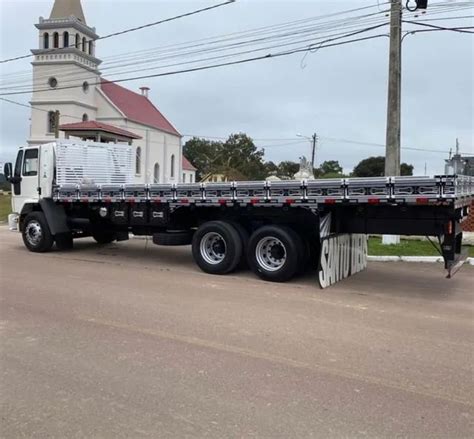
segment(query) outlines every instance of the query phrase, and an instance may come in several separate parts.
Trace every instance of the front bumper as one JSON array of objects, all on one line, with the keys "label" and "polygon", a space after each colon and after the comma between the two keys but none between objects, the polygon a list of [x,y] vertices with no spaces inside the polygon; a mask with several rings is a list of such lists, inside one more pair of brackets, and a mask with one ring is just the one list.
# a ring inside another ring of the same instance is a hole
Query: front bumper
[{"label": "front bumper", "polygon": [[9,230],[12,231],[18,232],[19,230],[19,214],[15,213],[13,213],[8,216],[8,222]]}]

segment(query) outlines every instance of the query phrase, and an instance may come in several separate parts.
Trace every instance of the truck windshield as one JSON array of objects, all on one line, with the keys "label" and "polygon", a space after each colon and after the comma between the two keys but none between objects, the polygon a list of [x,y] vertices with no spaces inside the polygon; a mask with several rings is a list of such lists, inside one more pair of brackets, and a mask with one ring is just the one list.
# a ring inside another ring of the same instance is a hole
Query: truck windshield
[{"label": "truck windshield", "polygon": [[14,175],[16,177],[20,177],[21,175],[21,170],[23,155],[23,150],[20,150],[18,153],[17,159],[16,159]]}]

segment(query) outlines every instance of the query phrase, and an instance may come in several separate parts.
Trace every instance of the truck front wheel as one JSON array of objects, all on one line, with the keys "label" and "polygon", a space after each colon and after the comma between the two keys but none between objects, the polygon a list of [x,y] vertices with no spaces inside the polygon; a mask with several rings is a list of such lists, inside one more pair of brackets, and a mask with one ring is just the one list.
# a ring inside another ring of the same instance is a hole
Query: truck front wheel
[{"label": "truck front wheel", "polygon": [[41,253],[50,251],[54,243],[54,240],[43,212],[31,212],[26,217],[23,223],[22,235],[25,246],[32,252]]},{"label": "truck front wheel", "polygon": [[253,272],[263,280],[275,282],[284,282],[289,280],[294,277],[304,260],[304,248],[303,243],[299,235],[290,228],[282,226],[264,226],[254,232],[250,239],[247,254],[248,263]]},{"label": "truck front wheel", "polygon": [[222,221],[212,221],[204,224],[197,230],[193,237],[192,246],[192,250],[195,261],[202,271],[207,273],[220,275],[232,272],[238,265],[242,257],[243,246],[241,237],[236,229],[229,223]]}]

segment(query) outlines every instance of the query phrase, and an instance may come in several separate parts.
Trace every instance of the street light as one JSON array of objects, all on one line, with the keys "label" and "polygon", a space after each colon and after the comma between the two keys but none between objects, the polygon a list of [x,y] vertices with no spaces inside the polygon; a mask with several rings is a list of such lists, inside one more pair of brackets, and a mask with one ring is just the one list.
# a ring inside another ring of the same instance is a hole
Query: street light
[{"label": "street light", "polygon": [[315,166],[315,159],[316,147],[318,139],[318,137],[316,133],[314,133],[311,137],[302,135],[303,134],[297,133],[296,136],[299,137],[307,139],[312,145],[312,158],[311,162],[312,168],[313,170]]}]

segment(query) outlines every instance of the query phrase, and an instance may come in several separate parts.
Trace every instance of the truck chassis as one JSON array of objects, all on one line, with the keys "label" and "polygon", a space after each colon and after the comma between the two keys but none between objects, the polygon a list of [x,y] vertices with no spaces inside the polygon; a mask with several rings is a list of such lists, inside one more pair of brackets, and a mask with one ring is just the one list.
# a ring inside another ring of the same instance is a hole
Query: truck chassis
[{"label": "truck chassis", "polygon": [[[33,252],[49,251],[55,243],[61,250],[72,247],[74,239],[89,236],[101,244],[128,239],[129,233],[152,236],[157,245],[191,245],[195,261],[203,271],[213,274],[227,274],[246,263],[263,280],[283,282],[310,267],[324,269],[324,252],[328,253],[328,245],[322,245],[326,239],[343,235],[392,234],[436,236],[438,240],[449,278],[461,265],[465,257],[461,252],[462,236],[460,223],[468,215],[474,189],[473,177],[444,175],[433,177],[392,177],[263,182],[240,182],[193,184],[114,185],[74,184],[54,185],[52,198],[40,198],[38,202],[25,204],[18,218],[25,245]],[[328,277],[328,273],[320,273],[320,284],[324,287],[338,280],[352,266],[341,256],[346,254],[342,242],[360,242],[350,238],[334,240],[338,261],[332,268],[333,280],[321,282]],[[363,269],[364,261],[351,265]]]}]

